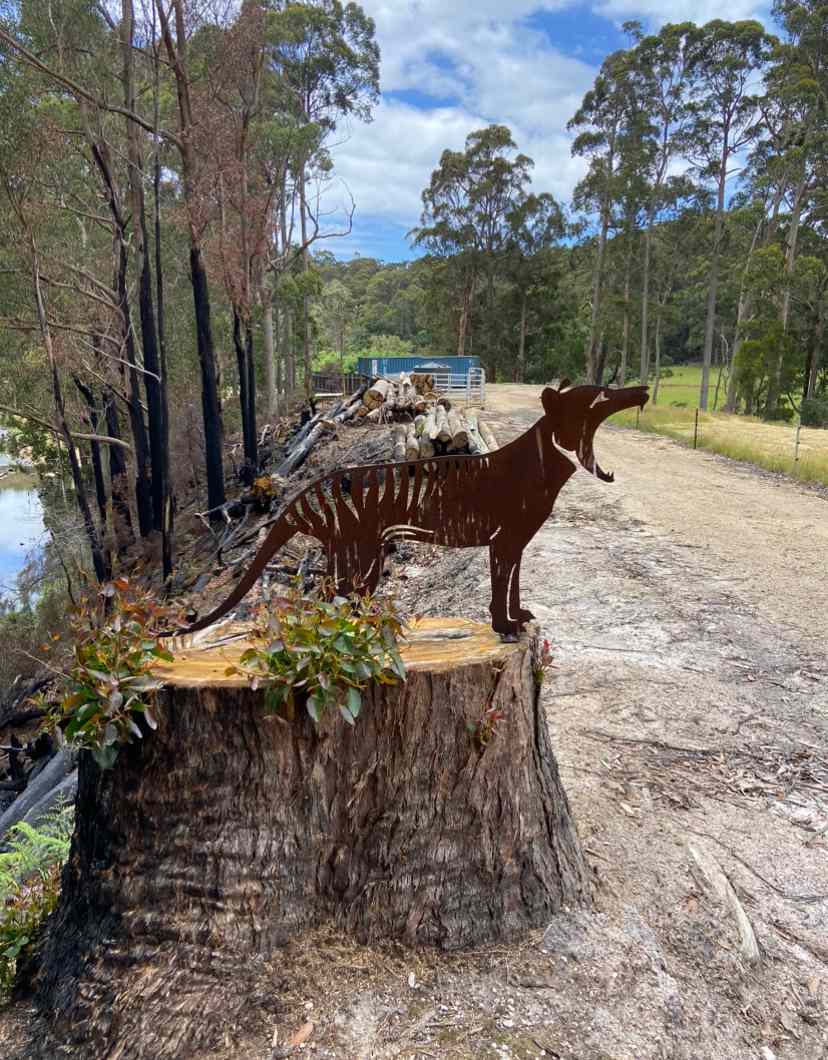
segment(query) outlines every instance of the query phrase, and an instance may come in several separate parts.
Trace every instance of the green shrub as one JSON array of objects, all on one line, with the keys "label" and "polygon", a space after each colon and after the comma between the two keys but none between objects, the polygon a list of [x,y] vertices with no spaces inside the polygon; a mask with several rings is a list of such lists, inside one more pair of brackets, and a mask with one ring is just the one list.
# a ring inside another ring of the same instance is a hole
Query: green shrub
[{"label": "green shrub", "polygon": [[52,712],[51,722],[63,729],[66,739],[78,747],[90,750],[103,770],[115,763],[120,745],[143,737],[138,722],[141,717],[152,730],[158,726],[152,711],[153,698],[164,682],[153,672],[158,660],[172,661],[172,656],[158,637],[159,630],[174,621],[168,610],[160,606],[150,594],[121,578],[102,587],[95,595],[85,600],[72,619],[73,659],[66,681],[69,690]]},{"label": "green shrub", "polygon": [[336,596],[330,601],[304,596],[296,586],[288,594],[261,610],[251,635],[256,645],[242,654],[239,666],[227,668],[228,675],[243,674],[250,679],[252,687],[264,686],[266,706],[292,719],[298,699],[317,724],[330,709],[338,709],[345,720],[353,726],[362,706],[362,691],[370,681],[392,684],[405,679],[405,668],[397,648],[397,638],[402,630],[402,623],[392,603],[365,596],[348,599]]},{"label": "green shrub", "polygon": [[36,944],[43,921],[55,909],[60,889],[60,871],[68,856],[74,822],[74,807],[63,806],[48,817],[36,829],[22,821],[11,829],[8,838],[9,849],[0,855],[0,993],[8,994],[13,984],[18,961]]},{"label": "green shrub", "polygon": [[804,399],[801,404],[800,415],[801,425],[807,427],[828,428],[828,397],[813,397],[815,398]]}]

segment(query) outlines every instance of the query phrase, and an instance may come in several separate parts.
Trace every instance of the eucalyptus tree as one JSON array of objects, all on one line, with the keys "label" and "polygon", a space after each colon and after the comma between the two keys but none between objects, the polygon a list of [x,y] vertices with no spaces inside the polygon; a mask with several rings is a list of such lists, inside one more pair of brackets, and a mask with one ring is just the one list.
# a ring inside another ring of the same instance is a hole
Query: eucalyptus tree
[{"label": "eucalyptus tree", "polygon": [[[784,40],[775,42],[771,63],[765,78],[767,97],[763,112],[767,143],[767,172],[776,183],[787,209],[785,232],[785,291],[780,309],[782,332],[788,331],[793,284],[791,280],[795,270],[802,222],[811,207],[820,207],[828,171],[828,22],[824,5],[810,1],[776,0],[774,13],[785,34]],[[773,416],[781,391],[783,366],[781,357],[771,374],[764,414]],[[806,379],[811,374],[806,364]]]},{"label": "eucalyptus tree", "polygon": [[769,61],[774,40],[757,21],[727,22],[714,19],[693,34],[690,68],[692,80],[687,148],[701,180],[713,182],[715,188],[714,229],[710,256],[699,407],[705,411],[708,406],[709,385],[715,329],[728,180],[741,168],[739,157],[759,135],[761,79]]},{"label": "eucalyptus tree", "polygon": [[[512,237],[511,219],[526,200],[532,160],[518,151],[509,129],[502,125],[491,125],[468,134],[463,151],[445,150],[422,195],[423,208],[420,226],[410,232],[415,244],[438,257],[450,259],[460,281],[460,300],[457,329],[457,355],[465,354],[470,333],[476,285],[480,277],[484,277],[488,309],[493,307],[496,268]],[[490,341],[485,351],[492,374],[496,371],[494,345]]]},{"label": "eucalyptus tree", "polygon": [[658,217],[675,197],[676,187],[675,182],[669,187],[671,167],[681,156],[685,148],[690,114],[688,103],[691,83],[691,60],[695,26],[691,23],[665,25],[657,35],[642,36],[638,33],[632,57],[635,84],[645,125],[640,154],[644,180],[644,247],[641,286],[640,353],[640,379],[645,382],[649,373],[649,326],[650,272],[653,230]]},{"label": "eucalyptus tree", "polygon": [[630,54],[626,51],[616,51],[605,59],[592,88],[586,94],[577,112],[568,123],[567,129],[578,132],[572,144],[572,155],[588,159],[588,172],[576,187],[573,198],[574,206],[581,211],[595,211],[598,216],[598,229],[592,274],[591,319],[585,347],[585,370],[588,381],[600,382],[601,318],[605,279],[607,242],[610,230],[617,222],[617,207],[625,177],[630,175],[630,113],[636,109],[634,99],[635,87]]},{"label": "eucalyptus tree", "polygon": [[566,234],[566,224],[562,209],[550,193],[529,194],[515,205],[508,218],[510,233],[506,263],[506,276],[514,287],[519,301],[518,345],[513,374],[514,383],[524,382],[526,366],[526,345],[528,310],[533,297],[545,298],[550,263],[548,254]]},{"label": "eucalyptus tree", "polygon": [[[370,122],[379,94],[379,73],[380,51],[375,39],[375,24],[358,3],[335,0],[270,0],[272,49],[271,60],[279,72],[291,100],[291,110],[297,123],[306,130],[305,144],[296,151],[292,164],[295,172],[299,202],[300,249],[305,270],[310,270],[309,247],[319,235],[319,208],[309,201],[308,182],[312,167],[319,176],[331,168],[326,148],[344,117]],[[311,342],[310,299],[307,293],[303,298],[303,356],[306,389],[310,384]]]}]

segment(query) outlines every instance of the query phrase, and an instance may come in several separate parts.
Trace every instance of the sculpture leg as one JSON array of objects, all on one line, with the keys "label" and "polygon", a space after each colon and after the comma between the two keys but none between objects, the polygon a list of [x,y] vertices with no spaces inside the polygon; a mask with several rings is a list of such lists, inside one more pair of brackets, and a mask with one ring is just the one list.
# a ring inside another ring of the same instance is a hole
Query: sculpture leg
[{"label": "sculpture leg", "polygon": [[511,574],[509,586],[508,606],[509,618],[517,620],[520,630],[535,618],[532,612],[522,608],[520,602],[520,567],[522,559],[522,550],[517,556]]},{"label": "sculpture leg", "polygon": [[512,597],[512,582],[519,570],[520,552],[513,549],[505,550],[494,541],[490,546],[490,568],[492,591],[490,610],[492,617],[492,626],[495,631],[505,636],[514,636],[520,632],[520,623],[517,615],[510,615],[510,605]]}]

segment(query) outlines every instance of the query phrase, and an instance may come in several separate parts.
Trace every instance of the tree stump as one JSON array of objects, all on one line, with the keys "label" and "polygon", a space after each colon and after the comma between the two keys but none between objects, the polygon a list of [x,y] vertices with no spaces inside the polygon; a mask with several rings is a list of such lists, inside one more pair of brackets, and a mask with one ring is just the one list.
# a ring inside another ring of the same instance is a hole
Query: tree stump
[{"label": "tree stump", "polygon": [[[302,711],[290,724],[263,713],[261,693],[224,674],[247,644],[241,639],[177,652],[159,703],[159,729],[122,751],[113,770],[101,773],[87,752],[80,757],[76,831],[59,904],[45,939],[37,982],[38,998],[61,1040],[73,1043],[73,1056],[165,1058],[204,1054],[246,1007],[249,977],[287,941],[308,927],[331,922],[364,943],[390,939],[451,949],[509,938],[543,924],[562,907],[588,902],[588,875],[539,704],[536,634],[506,644],[487,626],[460,620],[423,619],[414,625],[403,653],[409,675],[404,685],[371,688],[353,730],[337,714],[316,728]],[[480,726],[490,706],[503,715],[487,743],[480,740]]]}]

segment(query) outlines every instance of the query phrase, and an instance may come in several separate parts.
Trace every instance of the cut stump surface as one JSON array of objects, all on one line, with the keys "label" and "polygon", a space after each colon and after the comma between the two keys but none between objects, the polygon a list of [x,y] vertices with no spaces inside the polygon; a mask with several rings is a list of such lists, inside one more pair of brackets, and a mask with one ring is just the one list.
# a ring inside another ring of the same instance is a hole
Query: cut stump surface
[{"label": "cut stump surface", "polygon": [[[158,704],[159,730],[122,750],[113,770],[102,773],[88,754],[80,756],[77,829],[59,903],[45,942],[39,976],[39,1000],[77,1056],[179,1058],[204,1052],[245,1007],[246,987],[256,966],[304,929],[330,922],[365,943],[393,940],[452,949],[505,939],[546,924],[553,913],[589,901],[588,875],[539,704],[537,638],[533,632],[506,644],[487,626],[463,620],[425,619],[414,624],[402,651],[408,674],[404,685],[370,687],[354,729],[333,714],[317,728],[301,710],[290,723],[264,713],[262,692],[225,673],[247,647],[243,627],[219,627],[174,646],[176,661],[159,669],[168,681]],[[482,724],[490,708],[499,719],[490,735]]]}]

